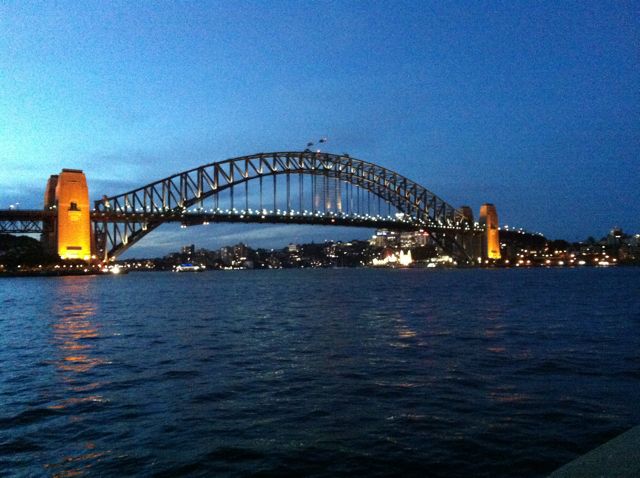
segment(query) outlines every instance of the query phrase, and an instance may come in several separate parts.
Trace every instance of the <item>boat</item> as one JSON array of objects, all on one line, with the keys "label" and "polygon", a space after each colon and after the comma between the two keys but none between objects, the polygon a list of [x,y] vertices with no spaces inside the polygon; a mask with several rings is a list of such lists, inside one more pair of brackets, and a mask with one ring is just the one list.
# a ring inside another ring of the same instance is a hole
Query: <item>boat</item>
[{"label": "boat", "polygon": [[205,266],[201,265],[194,265],[190,263],[186,263],[174,266],[173,271],[176,272],[201,272],[205,270]]}]

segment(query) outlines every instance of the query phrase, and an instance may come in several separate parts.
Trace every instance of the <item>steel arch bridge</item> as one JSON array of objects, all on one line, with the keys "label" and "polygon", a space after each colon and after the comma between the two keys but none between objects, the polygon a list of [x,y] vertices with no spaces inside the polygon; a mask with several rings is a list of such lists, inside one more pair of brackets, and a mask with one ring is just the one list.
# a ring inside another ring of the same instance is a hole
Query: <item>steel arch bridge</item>
[{"label": "steel arch bridge", "polygon": [[395,172],[375,164],[342,155],[304,151],[263,153],[215,162],[182,172],[119,195],[107,197],[97,201],[92,215],[97,252],[104,260],[114,259],[164,222],[181,222],[183,226],[221,222],[248,222],[339,225],[406,230],[424,230],[444,250],[462,259],[468,259],[470,254],[465,245],[465,237],[475,236],[484,232],[484,227],[475,223],[461,212],[422,186]]}]

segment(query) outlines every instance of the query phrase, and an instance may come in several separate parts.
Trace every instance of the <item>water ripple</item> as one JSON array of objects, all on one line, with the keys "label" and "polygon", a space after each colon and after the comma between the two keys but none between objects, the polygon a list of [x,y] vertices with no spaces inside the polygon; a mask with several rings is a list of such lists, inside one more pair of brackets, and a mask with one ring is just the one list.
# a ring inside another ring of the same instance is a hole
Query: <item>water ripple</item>
[{"label": "water ripple", "polygon": [[162,273],[116,277],[37,279],[6,279],[0,284],[12,297],[0,297],[4,315],[0,322],[0,468],[11,476],[361,476],[542,477],[558,466],[640,421],[640,411],[629,397],[640,396],[640,284],[639,269],[591,270],[480,271],[360,270],[213,272],[189,276]]}]

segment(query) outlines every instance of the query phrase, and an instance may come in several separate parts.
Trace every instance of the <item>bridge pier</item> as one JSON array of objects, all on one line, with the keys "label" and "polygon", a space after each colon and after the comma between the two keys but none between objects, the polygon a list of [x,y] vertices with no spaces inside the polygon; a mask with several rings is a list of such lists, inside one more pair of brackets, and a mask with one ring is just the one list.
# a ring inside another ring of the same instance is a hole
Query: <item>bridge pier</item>
[{"label": "bridge pier", "polygon": [[[41,242],[46,253],[52,255],[57,254],[57,231],[56,229],[57,221],[55,217],[51,217],[43,220],[43,231],[41,235]],[[47,182],[44,199],[44,210],[50,210],[55,209],[56,199],[56,188],[59,175],[51,175]]]},{"label": "bridge pier", "polygon": [[497,260],[501,258],[499,235],[499,226],[497,213],[495,205],[488,203],[486,203],[481,206],[480,213],[480,224],[486,229],[482,237],[482,256],[483,260],[489,259],[492,260]]},{"label": "bridge pier", "polygon": [[41,238],[45,250],[50,253],[57,253],[61,259],[79,259],[87,261],[91,260],[92,256],[91,214],[86,177],[81,170],[63,169],[59,175],[51,175],[48,181],[45,192],[44,205],[44,210],[54,210],[55,214],[52,219],[46,220]]},{"label": "bridge pier", "polygon": [[471,226],[468,231],[463,231],[457,236],[457,240],[473,263],[482,263],[488,260],[497,260],[501,258],[499,235],[499,226],[497,213],[495,205],[488,203],[484,203],[480,209],[480,213],[479,222],[482,227],[480,232],[474,227],[474,218],[472,209],[468,206],[462,206],[459,210],[465,222]]}]

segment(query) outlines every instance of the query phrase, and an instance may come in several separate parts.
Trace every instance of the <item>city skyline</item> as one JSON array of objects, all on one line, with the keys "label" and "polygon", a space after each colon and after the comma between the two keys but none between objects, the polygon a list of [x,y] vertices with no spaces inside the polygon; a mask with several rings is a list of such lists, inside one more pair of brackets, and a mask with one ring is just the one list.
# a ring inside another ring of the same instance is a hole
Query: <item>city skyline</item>
[{"label": "city skyline", "polygon": [[[64,2],[54,5],[13,4],[0,6],[0,30],[8,43],[0,52],[2,100],[0,107],[0,155],[4,165],[0,180],[2,206],[41,207],[46,179],[64,167],[79,167],[87,172],[91,200],[121,192],[205,163],[256,152],[304,149],[307,143],[328,135],[323,151],[346,152],[359,159],[375,162],[415,180],[457,207],[468,203],[476,213],[483,202],[495,202],[501,222],[572,241],[607,232],[615,225],[632,232],[640,230],[637,185],[640,175],[640,115],[638,59],[635,49],[640,32],[633,19],[639,4],[576,4],[455,5],[395,3],[392,8],[374,4],[352,5],[335,1],[309,4],[246,2],[234,5],[168,3],[154,6],[92,3],[82,6]],[[359,231],[286,226],[213,225],[188,231],[165,226],[132,250],[133,256],[188,242],[210,244],[252,238],[261,243],[298,236],[299,241],[358,238]]]}]

